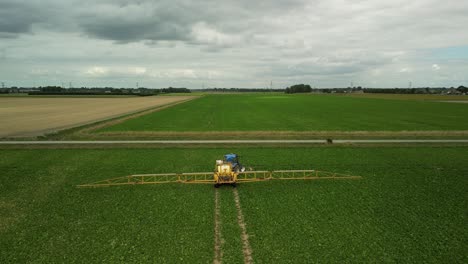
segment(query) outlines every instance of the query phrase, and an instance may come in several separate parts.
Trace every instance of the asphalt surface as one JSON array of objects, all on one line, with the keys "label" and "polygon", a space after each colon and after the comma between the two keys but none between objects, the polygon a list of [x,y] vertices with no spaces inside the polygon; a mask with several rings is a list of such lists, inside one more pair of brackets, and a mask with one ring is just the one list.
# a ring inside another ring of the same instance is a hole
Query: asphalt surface
[{"label": "asphalt surface", "polygon": [[[73,145],[80,144],[84,145],[101,144],[324,144],[328,143],[327,140],[111,140],[107,141],[99,140],[97,141],[0,141],[0,145],[69,145]],[[341,139],[339,140],[333,140],[333,144],[346,144],[353,143],[358,144],[389,143],[393,144],[406,143],[468,143],[468,139]]]}]

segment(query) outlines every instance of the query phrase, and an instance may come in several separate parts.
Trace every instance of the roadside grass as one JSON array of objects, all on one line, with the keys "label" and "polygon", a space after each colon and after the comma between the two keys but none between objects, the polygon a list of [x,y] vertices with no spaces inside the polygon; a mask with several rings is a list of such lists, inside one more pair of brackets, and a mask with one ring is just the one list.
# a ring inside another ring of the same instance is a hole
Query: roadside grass
[{"label": "roadside grass", "polygon": [[429,131],[468,130],[468,115],[465,114],[468,109],[468,104],[452,104],[440,102],[393,100],[339,96],[317,95],[247,95],[210,95],[205,97],[110,126],[104,127],[94,131],[98,133],[165,132],[193,132],[266,131],[278,132],[285,131]]},{"label": "roadside grass", "polygon": [[[259,148],[143,149],[58,149],[0,150],[0,262],[68,262],[213,262],[213,239],[214,191],[211,185],[170,184],[141,186],[127,186],[92,189],[77,189],[74,185],[137,173],[149,173],[211,171],[214,160],[229,152],[239,153],[244,164],[257,170],[300,169],[316,169],[364,176],[362,180],[325,181],[277,181],[238,185],[241,206],[244,213],[255,263],[283,262],[298,263],[323,262],[464,262],[468,259],[466,215],[467,202],[466,189],[468,185],[466,161],[468,147],[395,147],[377,148],[355,147]],[[224,261],[242,261],[242,248],[231,187],[226,185],[220,190]]]}]

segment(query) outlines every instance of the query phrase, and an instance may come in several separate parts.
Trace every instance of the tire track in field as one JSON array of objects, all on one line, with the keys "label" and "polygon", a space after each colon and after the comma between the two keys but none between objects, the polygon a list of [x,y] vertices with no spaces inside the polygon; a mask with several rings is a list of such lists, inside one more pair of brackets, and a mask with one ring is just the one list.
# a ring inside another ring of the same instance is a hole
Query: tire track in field
[{"label": "tire track in field", "polygon": [[249,241],[249,236],[247,232],[246,226],[241,208],[240,202],[240,198],[238,192],[236,188],[233,189],[233,190],[236,209],[237,209],[237,219],[239,226],[241,230],[241,238],[243,245],[244,263],[249,264],[253,263],[252,252]]},{"label": "tire track in field", "polygon": [[214,246],[214,257],[213,264],[221,264],[222,262],[222,246],[221,229],[220,212],[219,193],[217,188],[215,191],[215,205],[214,226],[214,232],[215,236],[214,241],[215,241]]}]

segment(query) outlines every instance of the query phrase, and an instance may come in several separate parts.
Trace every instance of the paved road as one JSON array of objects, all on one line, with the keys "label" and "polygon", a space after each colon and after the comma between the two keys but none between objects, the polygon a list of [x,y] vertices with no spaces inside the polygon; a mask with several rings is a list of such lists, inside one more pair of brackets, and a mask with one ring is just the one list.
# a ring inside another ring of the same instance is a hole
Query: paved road
[{"label": "paved road", "polygon": [[[327,140],[114,140],[104,141],[100,140],[98,141],[0,141],[0,145],[25,145],[29,144],[42,145],[70,145],[81,144],[85,145],[92,144],[322,144],[327,143]],[[468,143],[468,139],[342,139],[338,140],[333,140],[333,144],[342,144],[355,143],[359,144],[378,143],[390,143],[394,144],[405,143]]]}]

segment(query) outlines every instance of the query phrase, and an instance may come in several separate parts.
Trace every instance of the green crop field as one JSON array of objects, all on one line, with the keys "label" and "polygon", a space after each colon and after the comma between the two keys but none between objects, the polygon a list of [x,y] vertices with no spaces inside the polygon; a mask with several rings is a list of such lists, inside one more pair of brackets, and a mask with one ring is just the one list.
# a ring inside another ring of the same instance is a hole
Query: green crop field
[{"label": "green crop field", "polygon": [[454,95],[432,94],[390,94],[372,93],[356,94],[350,93],[348,94],[334,94],[340,96],[345,96],[361,98],[368,98],[385,99],[408,100],[415,100],[436,101],[468,101],[468,95]]},{"label": "green crop field", "polygon": [[[280,181],[238,184],[238,189],[254,262],[258,263],[363,262],[436,262],[465,263],[468,259],[468,228],[466,224],[468,173],[466,162],[468,147],[348,147],[276,148],[265,147],[228,149],[217,148],[111,149],[0,149],[0,263],[107,262],[188,262],[202,263],[213,262],[214,250],[214,207],[215,189],[210,185],[175,184],[79,189],[74,185],[137,173],[211,171],[214,160],[231,151],[241,154],[244,164],[258,170],[289,169],[318,169],[364,176],[362,180]],[[242,246],[232,187],[224,186],[219,189],[223,263],[242,262]]]},{"label": "green crop field", "polygon": [[181,132],[194,131],[202,132],[213,131],[421,131],[444,130],[468,130],[468,104],[462,104],[409,100],[398,100],[322,95],[253,94],[255,95],[211,95],[169,108],[158,111],[111,126],[100,128],[97,132],[171,131]]}]

